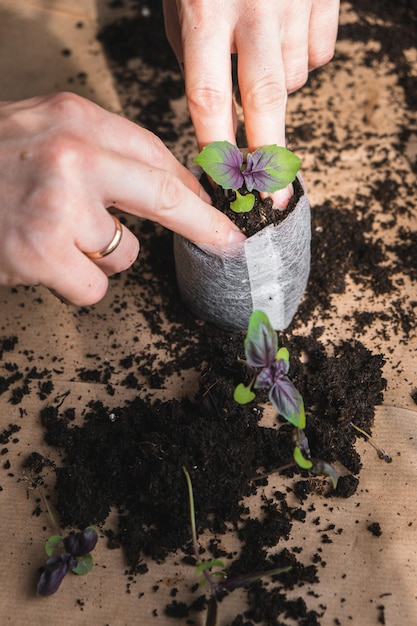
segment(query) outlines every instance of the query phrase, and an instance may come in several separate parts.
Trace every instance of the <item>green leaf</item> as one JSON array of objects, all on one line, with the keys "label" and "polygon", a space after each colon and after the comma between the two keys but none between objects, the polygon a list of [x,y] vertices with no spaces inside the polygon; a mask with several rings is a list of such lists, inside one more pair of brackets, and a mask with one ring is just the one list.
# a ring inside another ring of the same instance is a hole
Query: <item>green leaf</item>
[{"label": "green leaf", "polygon": [[216,183],[225,189],[238,189],[243,185],[244,179],[241,170],[243,162],[243,157],[238,147],[226,141],[215,141],[204,147],[194,160]]},{"label": "green leaf", "polygon": [[255,152],[247,154],[246,168],[243,172],[246,186],[249,191],[256,189],[259,191],[272,193],[289,185],[295,178],[301,163],[300,159],[295,154],[283,147],[274,144],[258,148]]},{"label": "green leaf", "polygon": [[242,382],[235,388],[233,399],[238,403],[243,405],[249,403],[255,399],[256,395],[252,390],[250,385],[246,387]]},{"label": "green leaf", "polygon": [[236,199],[230,203],[230,209],[236,213],[245,213],[251,211],[254,205],[255,201],[255,196],[251,193],[246,194],[244,195],[240,194],[238,190],[235,190],[236,195]]},{"label": "green leaf", "polygon": [[45,550],[46,554],[50,557],[53,553],[56,547],[62,542],[64,538],[62,536],[58,535],[54,535],[49,537],[45,544]]},{"label": "green leaf", "polygon": [[278,350],[275,361],[276,360],[283,360],[288,363],[289,363],[289,352],[287,348],[286,347],[282,347]]},{"label": "green leaf", "polygon": [[203,571],[210,570],[214,567],[219,567],[223,569],[224,569],[225,565],[223,561],[220,559],[212,559],[212,560],[200,562],[196,567],[196,573],[197,575],[202,573]]},{"label": "green leaf", "polygon": [[91,554],[88,554],[83,557],[77,559],[77,565],[76,567],[72,569],[72,572],[78,575],[84,575],[88,573],[92,569],[93,565],[93,559]]},{"label": "green leaf", "polygon": [[293,457],[298,466],[304,469],[310,469],[314,466],[311,460],[304,458],[300,449],[297,445],[294,449],[293,453]]}]

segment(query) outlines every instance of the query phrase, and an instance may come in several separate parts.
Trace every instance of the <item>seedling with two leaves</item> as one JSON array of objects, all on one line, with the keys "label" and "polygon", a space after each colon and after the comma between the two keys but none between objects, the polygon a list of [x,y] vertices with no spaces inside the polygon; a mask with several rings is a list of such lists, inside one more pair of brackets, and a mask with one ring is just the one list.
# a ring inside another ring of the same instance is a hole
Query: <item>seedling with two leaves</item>
[{"label": "seedling with two leaves", "polygon": [[[45,544],[45,551],[48,557],[47,561],[40,569],[40,576],[37,587],[37,596],[44,597],[54,594],[58,589],[67,573],[71,571],[78,575],[84,575],[91,571],[93,563],[91,552],[96,546],[98,539],[98,534],[94,527],[89,526],[82,531],[62,535],[52,511],[44,494],[42,483],[36,481],[31,484],[37,489],[50,519],[52,525],[56,532],[48,538]],[[62,548],[59,554],[54,554],[59,547]]]},{"label": "seedling with two leaves", "polygon": [[280,416],[294,426],[293,437],[294,441],[293,460],[299,467],[317,475],[328,475],[335,489],[338,479],[337,471],[328,463],[320,459],[311,458],[308,440],[305,434],[306,419],[303,398],[287,375],[289,370],[289,353],[286,347],[278,348],[278,337],[276,332],[273,328],[268,317],[263,311],[255,310],[250,317],[247,334],[244,343],[246,363],[253,375],[248,386],[241,383],[237,386],[234,392],[234,399],[240,404],[246,404],[254,400],[256,396],[254,389],[268,389],[268,397]]}]

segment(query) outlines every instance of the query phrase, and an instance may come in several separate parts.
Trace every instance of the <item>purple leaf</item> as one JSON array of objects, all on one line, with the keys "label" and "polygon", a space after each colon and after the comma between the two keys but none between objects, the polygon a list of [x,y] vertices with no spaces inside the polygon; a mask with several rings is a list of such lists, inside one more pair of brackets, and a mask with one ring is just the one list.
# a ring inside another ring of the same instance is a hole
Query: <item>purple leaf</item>
[{"label": "purple leaf", "polygon": [[248,153],[247,157],[246,166],[243,172],[244,181],[249,192],[255,189],[261,192],[268,192],[272,193],[289,185],[294,180],[300,165],[300,159],[294,154],[285,148],[275,145],[272,145],[259,148],[253,153]]},{"label": "purple leaf", "polygon": [[275,407],[279,414],[295,426],[300,428],[304,428],[305,422],[304,403],[301,395],[294,385],[286,376],[283,376],[278,379],[276,379],[269,393],[269,398],[271,402]]},{"label": "purple leaf", "polygon": [[246,358],[249,365],[255,368],[270,366],[274,362],[278,348],[278,340],[277,335],[271,324],[267,315],[261,311],[257,310],[252,313],[249,321],[247,334],[244,342]]},{"label": "purple leaf", "polygon": [[243,163],[243,157],[238,147],[226,141],[217,141],[211,143],[204,147],[194,160],[216,183],[225,189],[238,189],[243,185],[244,179],[241,170]]},{"label": "purple leaf", "polygon": [[74,556],[79,557],[83,557],[93,550],[97,542],[98,538],[97,533],[93,527],[88,527],[81,532],[73,533],[65,537],[63,542],[65,547],[65,550]]},{"label": "purple leaf", "polygon": [[42,597],[50,595],[56,592],[65,576],[69,570],[76,566],[77,562],[76,558],[70,554],[66,553],[59,556],[53,556],[47,560],[46,564],[42,569],[37,589],[37,595]]}]

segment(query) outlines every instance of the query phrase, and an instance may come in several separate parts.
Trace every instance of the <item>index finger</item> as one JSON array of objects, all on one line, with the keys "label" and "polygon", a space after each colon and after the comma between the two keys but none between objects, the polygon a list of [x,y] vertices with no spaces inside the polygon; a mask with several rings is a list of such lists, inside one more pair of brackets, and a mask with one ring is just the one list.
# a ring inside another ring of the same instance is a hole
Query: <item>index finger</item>
[{"label": "index finger", "polygon": [[124,211],[140,217],[152,220],[194,242],[221,246],[245,240],[245,236],[224,214],[205,202],[177,177],[169,171],[156,168],[135,160],[125,158],[109,153],[102,153],[98,159],[96,175],[99,180],[99,187],[102,191],[104,204],[114,206]]}]

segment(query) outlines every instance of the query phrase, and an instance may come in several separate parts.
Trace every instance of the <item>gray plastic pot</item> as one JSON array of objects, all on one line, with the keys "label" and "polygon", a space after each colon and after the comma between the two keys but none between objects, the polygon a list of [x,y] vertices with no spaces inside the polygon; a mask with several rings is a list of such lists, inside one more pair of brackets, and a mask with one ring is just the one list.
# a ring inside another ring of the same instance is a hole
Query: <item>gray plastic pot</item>
[{"label": "gray plastic pot", "polygon": [[260,309],[267,314],[275,330],[284,330],[293,319],[307,284],[310,267],[311,220],[309,203],[302,178],[297,176],[302,188],[302,194],[293,211],[279,225],[270,225],[241,243],[223,247],[197,245],[178,235],[174,235],[174,250],[177,279],[183,301],[195,315],[227,330],[246,330],[252,310]]}]

